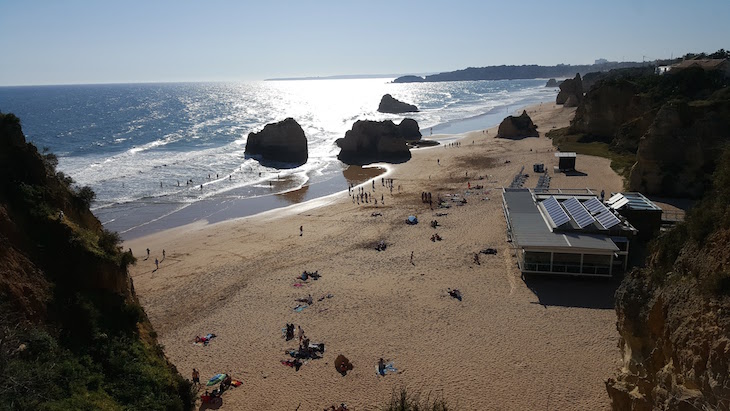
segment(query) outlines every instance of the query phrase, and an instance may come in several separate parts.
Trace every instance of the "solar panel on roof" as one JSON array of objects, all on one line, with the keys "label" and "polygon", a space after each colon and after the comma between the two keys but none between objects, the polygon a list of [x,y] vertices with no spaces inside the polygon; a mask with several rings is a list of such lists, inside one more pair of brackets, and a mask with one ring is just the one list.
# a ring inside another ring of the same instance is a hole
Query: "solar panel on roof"
[{"label": "solar panel on roof", "polygon": [[606,212],[602,212],[595,217],[598,222],[602,226],[606,229],[609,229],[614,226],[620,223],[620,221],[613,213],[608,210],[604,211]]},{"label": "solar panel on roof", "polygon": [[570,215],[576,222],[581,229],[593,223],[595,220],[585,208],[581,204],[575,197],[571,197],[561,203],[567,210]]},{"label": "solar panel on roof", "polygon": [[600,213],[607,210],[606,208],[597,198],[593,197],[583,203],[583,206],[589,211],[594,214]]},{"label": "solar panel on roof", "polygon": [[556,226],[560,226],[571,220],[568,216],[554,196],[552,196],[542,202],[551,219]]},{"label": "solar panel on roof", "polygon": [[630,203],[630,200],[627,198],[622,198],[624,199],[620,199],[614,203],[610,205],[611,208],[616,210],[620,208],[629,203]]},{"label": "solar panel on roof", "polygon": [[610,205],[619,200],[623,198],[625,198],[623,194],[619,193],[618,193],[616,194],[615,194],[611,197],[608,199],[606,203]]}]

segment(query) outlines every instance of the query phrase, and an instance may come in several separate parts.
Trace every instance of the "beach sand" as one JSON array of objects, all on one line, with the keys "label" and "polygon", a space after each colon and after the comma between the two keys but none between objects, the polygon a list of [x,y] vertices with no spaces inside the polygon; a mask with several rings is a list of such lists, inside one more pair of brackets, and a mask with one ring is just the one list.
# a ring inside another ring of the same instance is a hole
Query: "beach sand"
[{"label": "beach sand", "polygon": [[[609,192],[622,190],[622,179],[611,170],[608,159],[577,156],[578,175],[553,174],[554,148],[542,132],[567,125],[576,110],[548,104],[527,108],[542,136],[520,140],[495,139],[496,128],[464,134],[458,147],[439,147],[415,150],[411,161],[394,166],[382,177],[395,179],[392,195],[377,176],[373,193],[371,182],[361,185],[378,199],[378,204],[354,205],[346,191],[325,198],[247,218],[210,225],[197,223],[126,242],[139,257],[148,246],[152,256],[131,268],[135,289],[155,328],[167,356],[187,378],[196,367],[204,380],[224,371],[243,381],[243,385],[224,393],[222,410],[319,410],[345,401],[352,410],[377,409],[402,387],[443,398],[460,410],[528,409],[596,410],[611,409],[603,381],[620,366],[612,296],[618,281],[559,278],[522,280],[510,244],[506,242],[506,225],[501,205],[501,187],[509,185],[522,166],[529,175],[524,187],[536,187],[531,165],[543,162],[552,174],[551,188],[590,188]],[[285,348],[297,349],[296,340],[285,342],[281,331],[287,322],[302,326],[311,341],[326,343],[324,358],[307,362],[298,372],[281,364]],[[432,210],[420,198],[422,192],[432,192],[434,203],[438,195],[465,193],[468,184],[485,186],[466,195],[467,205]],[[380,356],[393,363],[400,373],[378,377],[374,369]],[[332,365],[339,353],[346,355],[355,367],[344,377]],[[292,286],[303,270],[318,271],[322,277],[299,288]],[[210,333],[217,335],[207,347],[192,345],[193,337]],[[295,313],[296,299],[311,294],[315,303]],[[480,266],[473,262],[474,253],[491,246],[498,254],[480,256]],[[447,288],[460,289],[463,302],[447,296]],[[418,216],[419,224],[410,226],[403,223],[409,214]],[[373,248],[380,239],[388,244],[381,253]],[[167,254],[153,273],[155,257],[162,259],[162,248]],[[441,226],[434,230],[428,223],[435,218]],[[431,242],[434,232],[444,240]]]}]

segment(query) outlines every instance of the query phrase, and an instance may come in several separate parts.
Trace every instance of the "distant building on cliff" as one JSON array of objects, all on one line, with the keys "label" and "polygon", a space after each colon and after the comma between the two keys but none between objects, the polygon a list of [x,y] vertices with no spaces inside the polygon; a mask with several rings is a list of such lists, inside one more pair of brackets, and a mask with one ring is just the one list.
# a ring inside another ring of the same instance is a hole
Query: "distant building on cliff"
[{"label": "distant building on cliff", "polygon": [[689,59],[670,66],[670,72],[683,70],[692,67],[699,67],[706,71],[720,71],[724,73],[724,75],[730,77],[730,62],[726,59],[698,59]]},{"label": "distant building on cliff", "polygon": [[608,60],[603,58],[598,58],[600,59],[596,59],[594,62],[595,65],[607,64],[609,62]]},{"label": "distant building on cliff", "polygon": [[575,190],[558,189],[537,191],[523,188],[505,188],[502,195],[504,212],[507,224],[508,236],[516,251],[518,266],[523,274],[554,274],[580,276],[611,277],[615,271],[624,271],[628,264],[629,244],[639,232],[626,219],[604,205],[593,191],[587,189]]}]

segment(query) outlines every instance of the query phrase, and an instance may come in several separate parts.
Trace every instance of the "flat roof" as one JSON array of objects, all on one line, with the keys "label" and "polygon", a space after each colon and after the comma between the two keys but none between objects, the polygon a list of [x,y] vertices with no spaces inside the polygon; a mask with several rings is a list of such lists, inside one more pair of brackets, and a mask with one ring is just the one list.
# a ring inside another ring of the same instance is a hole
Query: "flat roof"
[{"label": "flat roof", "polygon": [[609,198],[606,203],[612,208],[617,210],[627,208],[631,210],[652,210],[659,211],[663,210],[642,194],[637,192],[625,192],[623,193],[618,193]]},{"label": "flat roof", "polygon": [[521,248],[549,248],[558,249],[562,248],[578,250],[595,251],[605,253],[619,251],[619,249],[607,235],[595,234],[587,234],[576,232],[553,232],[538,208],[529,189],[520,190],[504,190],[503,195],[507,216],[512,232],[513,239]]},{"label": "flat roof", "polygon": [[555,157],[577,157],[577,154],[574,152],[557,152],[553,155],[555,155]]}]

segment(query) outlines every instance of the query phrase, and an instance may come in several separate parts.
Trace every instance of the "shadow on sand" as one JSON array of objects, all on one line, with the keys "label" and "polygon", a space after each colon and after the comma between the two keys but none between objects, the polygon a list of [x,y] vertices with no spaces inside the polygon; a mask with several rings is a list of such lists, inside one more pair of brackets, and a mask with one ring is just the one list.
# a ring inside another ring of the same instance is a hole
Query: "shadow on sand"
[{"label": "shadow on sand", "polygon": [[202,403],[198,409],[198,411],[211,410],[217,410],[221,408],[223,404],[223,399],[219,397],[212,402]]},{"label": "shadow on sand", "polygon": [[587,176],[587,173],[582,172],[580,171],[572,170],[570,171],[566,171],[562,172],[564,175],[569,176]]},{"label": "shadow on sand", "polygon": [[597,309],[614,309],[614,295],[621,281],[621,276],[615,276],[611,278],[594,278],[536,275],[526,275],[522,278],[526,285],[539,299],[538,304],[545,306],[575,307]]}]

